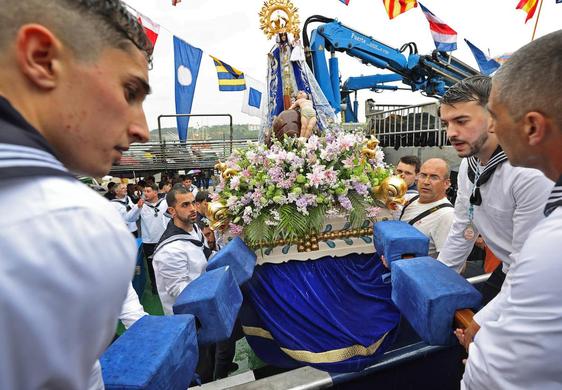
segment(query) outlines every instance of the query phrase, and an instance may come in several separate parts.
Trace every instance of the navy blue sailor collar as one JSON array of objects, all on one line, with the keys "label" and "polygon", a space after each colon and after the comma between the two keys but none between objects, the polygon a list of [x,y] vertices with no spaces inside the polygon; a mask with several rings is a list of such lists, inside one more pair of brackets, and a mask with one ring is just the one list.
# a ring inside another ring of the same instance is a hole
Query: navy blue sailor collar
[{"label": "navy blue sailor collar", "polygon": [[562,174],[558,180],[555,184],[553,188],[545,206],[544,213],[547,217],[558,207],[562,207]]},{"label": "navy blue sailor collar", "polygon": [[74,177],[57,158],[53,150],[46,140],[10,103],[6,98],[0,96],[0,180],[25,177],[53,176]]}]

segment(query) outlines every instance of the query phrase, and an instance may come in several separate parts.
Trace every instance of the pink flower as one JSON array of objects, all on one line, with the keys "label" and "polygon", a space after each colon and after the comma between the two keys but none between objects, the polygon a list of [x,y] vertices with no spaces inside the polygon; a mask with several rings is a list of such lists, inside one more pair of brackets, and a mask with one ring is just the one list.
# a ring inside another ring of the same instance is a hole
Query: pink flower
[{"label": "pink flower", "polygon": [[242,234],[243,230],[242,226],[233,223],[229,223],[229,228],[232,235],[239,236]]},{"label": "pink flower", "polygon": [[367,213],[367,217],[370,218],[376,218],[380,211],[380,208],[378,207],[369,207],[366,209]]},{"label": "pink flower", "polygon": [[338,200],[342,207],[347,210],[349,211],[353,208],[352,204],[350,200],[347,196],[340,195],[339,197],[338,195]]}]

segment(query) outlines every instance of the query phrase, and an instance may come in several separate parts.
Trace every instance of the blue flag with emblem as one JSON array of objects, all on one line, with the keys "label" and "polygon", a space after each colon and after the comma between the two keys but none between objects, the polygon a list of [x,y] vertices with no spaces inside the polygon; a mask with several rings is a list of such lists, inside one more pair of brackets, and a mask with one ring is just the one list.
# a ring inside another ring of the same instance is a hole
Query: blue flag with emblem
[{"label": "blue flag with emblem", "polygon": [[242,91],[246,89],[246,85],[245,80],[244,73],[213,56],[209,56],[213,59],[217,72],[218,81],[219,87],[219,91]]},{"label": "blue flag with emblem", "polygon": [[[174,35],[173,39],[174,49],[175,75],[175,92],[176,114],[190,114],[202,55],[202,50],[192,46]],[[178,134],[180,141],[186,141],[189,121],[189,117],[177,117]]]},{"label": "blue flag with emblem", "polygon": [[500,67],[499,63],[493,59],[488,58],[479,48],[466,39],[464,39],[467,44],[471,50],[480,70],[484,75],[488,76],[495,71]]}]

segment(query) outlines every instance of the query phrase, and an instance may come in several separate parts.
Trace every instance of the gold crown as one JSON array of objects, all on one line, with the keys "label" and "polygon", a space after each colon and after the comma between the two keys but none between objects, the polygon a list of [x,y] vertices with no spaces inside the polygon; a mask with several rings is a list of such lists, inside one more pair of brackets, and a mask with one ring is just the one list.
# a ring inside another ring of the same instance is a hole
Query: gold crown
[{"label": "gold crown", "polygon": [[260,28],[266,35],[268,39],[271,39],[274,35],[282,33],[291,33],[295,39],[299,37],[300,33],[299,28],[300,22],[298,13],[298,9],[294,6],[290,0],[266,0],[259,13],[260,21]]}]

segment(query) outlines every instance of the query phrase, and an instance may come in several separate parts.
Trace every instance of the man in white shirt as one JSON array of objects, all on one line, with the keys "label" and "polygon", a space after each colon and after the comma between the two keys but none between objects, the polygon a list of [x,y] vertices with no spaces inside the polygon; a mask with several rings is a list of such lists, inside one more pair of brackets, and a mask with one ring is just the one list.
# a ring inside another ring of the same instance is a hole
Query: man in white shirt
[{"label": "man in white shirt", "polygon": [[193,194],[180,187],[176,187],[169,192],[166,198],[168,202],[168,211],[172,218],[160,240],[154,253],[153,261],[158,291],[165,315],[173,315],[173,305],[177,297],[190,282],[198,277],[206,270],[207,258],[204,251],[205,240],[200,229],[195,226],[196,218],[196,209]]},{"label": "man in white shirt", "polygon": [[148,63],[151,47],[140,26],[118,1],[3,0],[0,10],[0,201],[3,226],[0,233],[0,389],[83,389],[87,387],[94,364],[110,342],[134,269],[136,249],[133,238],[110,203],[76,180],[72,173],[93,176],[104,176],[132,142],[148,141],[148,129],[142,106],[143,99],[148,92]]},{"label": "man in white shirt", "polygon": [[[508,62],[501,67],[493,78],[493,85],[488,108],[495,121],[494,130],[512,165],[538,169],[551,179],[557,181],[544,208],[543,218],[530,233],[519,253],[518,259],[511,265],[500,294],[494,300],[503,300],[502,310],[483,324],[470,346],[468,359],[462,385],[463,389],[538,389],[545,390],[562,388],[562,279],[562,126],[560,78],[562,74],[562,29],[534,41],[515,52]],[[466,343],[464,332],[458,330],[457,335],[462,343]]]},{"label": "man in white shirt", "polygon": [[136,207],[127,194],[127,185],[122,183],[117,186],[115,192],[115,198],[111,200],[111,203],[117,210],[126,224],[129,230],[133,235],[134,237],[138,237],[138,230],[136,221],[139,219],[140,211],[144,202],[143,198],[139,200]]},{"label": "man in white shirt", "polygon": [[198,192],[198,188],[193,183],[193,177],[188,175],[185,175],[181,177],[182,183],[185,188],[195,196],[196,196]]},{"label": "man in white shirt", "polygon": [[467,329],[467,339],[471,339],[485,321],[502,309],[493,302],[487,304],[499,291],[509,267],[517,261],[521,248],[529,233],[543,217],[542,209],[552,187],[552,182],[546,178],[536,169],[513,167],[508,161],[493,131],[493,121],[486,109],[491,87],[491,78],[484,76],[476,76],[465,79],[451,87],[443,97],[440,108],[440,117],[447,129],[447,136],[460,157],[464,157],[459,168],[457,196],[455,204],[455,218],[450,233],[438,259],[444,263],[460,272],[479,234],[502,263],[493,273],[483,289],[485,307],[476,314],[472,323]]},{"label": "man in white shirt", "polygon": [[157,295],[156,281],[154,273],[153,262],[152,256],[159,240],[164,232],[168,223],[170,220],[165,214],[167,210],[168,206],[165,199],[158,199],[158,187],[154,184],[146,184],[143,189],[144,202],[141,202],[132,208],[133,213],[138,212],[140,216],[141,226],[141,233],[143,253],[146,261],[153,294]]},{"label": "man in white shirt", "polygon": [[[196,211],[194,195],[183,187],[179,186],[173,188],[166,197],[169,206],[168,211],[172,218],[160,240],[154,254],[154,267],[158,291],[165,315],[173,315],[173,306],[179,294],[184,290],[186,286],[205,272],[208,258],[211,252],[200,229],[196,225]],[[203,383],[213,380],[215,345],[199,346],[199,360],[196,371],[200,376]]]},{"label": "man in white shirt", "polygon": [[453,207],[446,197],[446,191],[450,187],[449,170],[448,164],[445,160],[438,158],[434,158],[426,161],[421,167],[417,177],[417,186],[419,194],[410,199],[408,203],[403,208],[399,219],[409,223],[427,236],[430,240],[429,247],[429,256],[436,258],[444,244],[449,233],[454,217],[454,212]]}]

